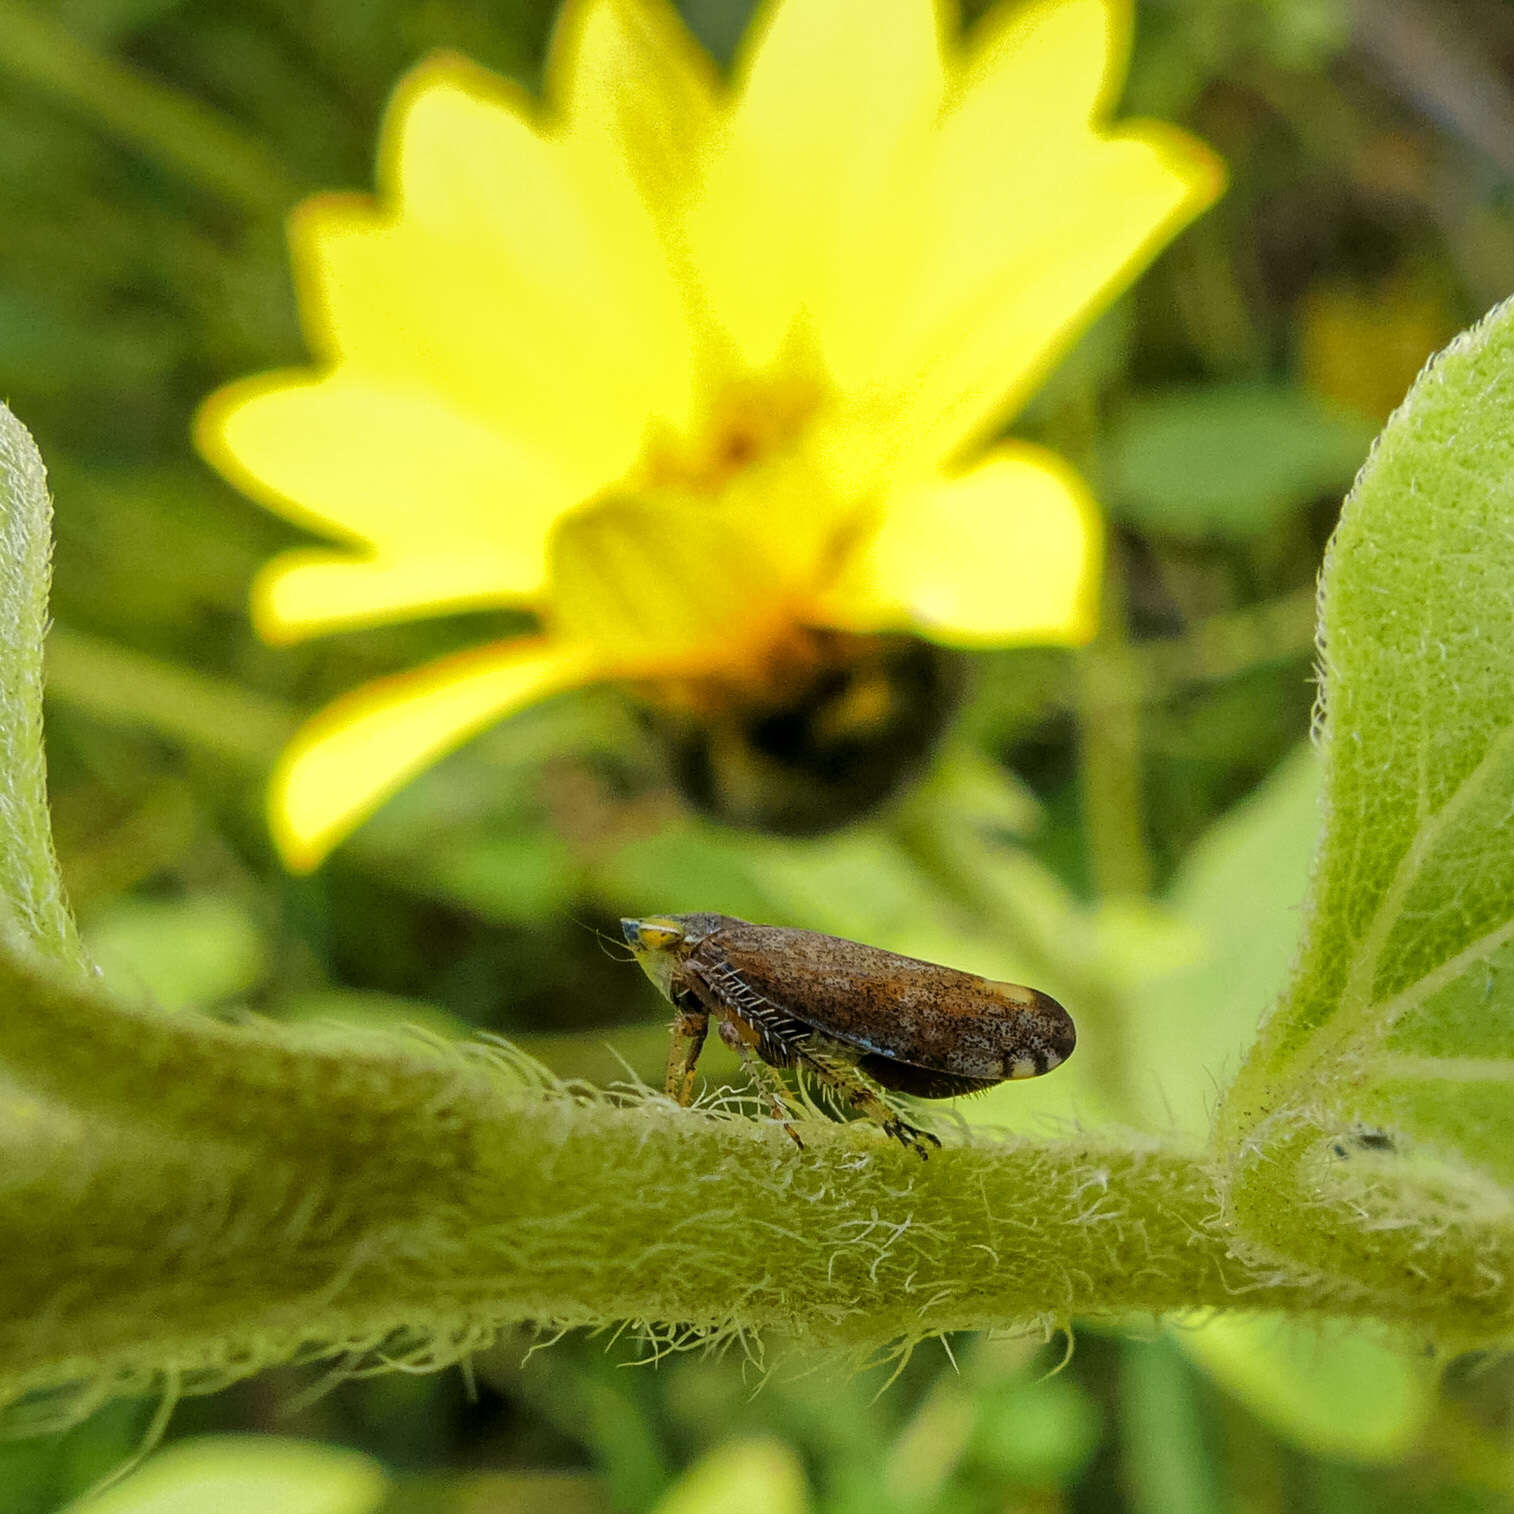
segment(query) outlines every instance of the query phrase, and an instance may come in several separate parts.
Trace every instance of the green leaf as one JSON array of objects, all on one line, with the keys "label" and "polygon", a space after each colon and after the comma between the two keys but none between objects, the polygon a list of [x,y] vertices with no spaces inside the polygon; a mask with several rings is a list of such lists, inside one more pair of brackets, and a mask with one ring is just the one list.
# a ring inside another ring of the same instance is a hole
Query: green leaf
[{"label": "green leaf", "polygon": [[247,993],[265,977],[268,951],[259,928],[243,906],[225,896],[203,895],[179,899],[120,899],[90,921],[84,937],[90,955],[111,987],[125,1000],[141,1000],[165,1010],[212,1007]]},{"label": "green leaf", "polygon": [[0,403],[0,909],[45,953],[76,959],[77,944],[54,857],[46,795],[46,774],[42,743],[42,649],[47,620],[51,512],[44,467],[30,436],[7,408]]},{"label": "green leaf", "polygon": [[775,1439],[726,1442],[693,1466],[655,1506],[655,1514],[742,1514],[757,1508],[775,1514],[803,1514],[810,1506],[803,1469],[793,1450]]},{"label": "green leaf", "polygon": [[1493,1306],[1514,1263],[1514,483],[1514,306],[1504,305],[1429,366],[1385,431],[1349,499],[1326,561],[1322,600],[1323,724],[1325,833],[1316,863],[1302,954],[1291,984],[1226,1101],[1225,1131],[1238,1164],[1235,1210],[1259,1246],[1321,1267],[1348,1268],[1394,1294],[1441,1287],[1473,1309]]},{"label": "green leaf", "polygon": [[1092,1400],[1070,1377],[1002,1380],[981,1386],[970,1400],[976,1418],[967,1452],[970,1461],[988,1471],[998,1483],[1050,1487],[1066,1485],[1092,1457],[1100,1438],[1099,1413]]},{"label": "green leaf", "polygon": [[1305,747],[1279,766],[1257,790],[1214,824],[1188,855],[1166,898],[1158,904],[1114,900],[1083,921],[1081,951],[1120,993],[1115,1014],[1097,1020],[1084,1016],[1088,1005],[1068,999],[1081,1030],[1079,1054],[1053,1076],[1024,1083],[1007,1083],[962,1103],[962,1113],[971,1121],[1031,1130],[1051,1119],[1096,1123],[1115,1120],[1167,1135],[1179,1131],[1199,1147],[1207,1141],[1220,1092],[1233,1080],[1265,1012],[1285,984],[1297,948],[1299,905],[1307,889],[1309,863],[1318,830],[1318,762]]},{"label": "green leaf", "polygon": [[1190,929],[1196,947],[1187,960],[1164,973],[1137,980],[1131,990],[1139,1027],[1128,1053],[1139,1060],[1141,1075],[1130,1080],[1144,1121],[1161,1129],[1175,1126],[1202,1138],[1208,1134],[1220,1091],[1230,1084],[1256,1034],[1262,1016],[1284,986],[1297,950],[1300,908],[1319,829],[1319,765],[1314,751],[1304,747],[1282,764],[1254,793],[1217,822],[1188,854],[1167,899],[1176,919]]},{"label": "green leaf", "polygon": [[1433,1376],[1424,1357],[1416,1359],[1377,1338],[1367,1327],[1344,1324],[1303,1323],[1279,1316],[1238,1314],[1221,1315],[1173,1336],[1186,1354],[1283,1436],[1312,1454],[1368,1463],[1392,1463],[1410,1452],[1427,1420],[1433,1399]]},{"label": "green leaf", "polygon": [[1371,427],[1359,417],[1329,408],[1303,390],[1267,384],[1240,383],[1150,395],[1131,403],[1112,432],[1110,466],[1111,508],[1123,520],[1176,535],[1249,537],[1267,530],[1281,515],[1346,486],[1370,441]]},{"label": "green leaf", "polygon": [[1119,1343],[1120,1374],[1118,1404],[1125,1455],[1124,1479],[1128,1489],[1128,1507],[1136,1514],[1209,1514],[1220,1505],[1219,1475],[1213,1451],[1207,1446],[1194,1376],[1169,1340],[1128,1338]]},{"label": "green leaf", "polygon": [[373,1514],[386,1497],[389,1481],[382,1467],[370,1457],[353,1450],[282,1437],[258,1435],[226,1435],[182,1441],[167,1448],[113,1487],[70,1506],[66,1514],[227,1514]]}]

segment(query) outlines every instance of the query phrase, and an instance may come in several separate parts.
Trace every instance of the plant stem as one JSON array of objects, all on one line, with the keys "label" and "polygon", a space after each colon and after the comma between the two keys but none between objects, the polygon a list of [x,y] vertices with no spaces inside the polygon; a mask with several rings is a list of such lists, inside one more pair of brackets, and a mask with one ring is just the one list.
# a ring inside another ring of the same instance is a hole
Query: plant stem
[{"label": "plant stem", "polygon": [[[1241,1304],[1317,1316],[1375,1314],[1464,1342],[1497,1339],[1514,1327],[1514,1301],[1468,1264],[1502,1265],[1514,1243],[1489,1221],[1473,1248],[1462,1235],[1443,1247],[1413,1228],[1382,1237],[1378,1212],[1404,1212],[1391,1194],[1362,1222],[1332,1210],[1333,1265],[1298,1277],[1272,1256],[1249,1262],[1216,1221],[1226,1201],[1214,1164],[1124,1132],[1043,1142],[975,1137],[920,1161],[870,1128],[804,1121],[801,1151],[771,1121],[679,1109],[659,1097],[614,1101],[564,1088],[504,1053],[352,1032],[337,1038],[133,1010],[111,1002],[96,979],[60,971],[14,928],[0,937],[0,1064],[7,1073],[0,1170],[0,1400],[78,1385],[62,1411],[166,1383],[208,1388],[302,1352],[362,1352],[404,1338],[416,1362],[449,1361],[512,1322],[592,1326],[627,1320],[720,1333],[775,1329],[809,1346],[869,1352],[940,1330],[1046,1328],[1073,1318]],[[1413,1269],[1392,1249],[1413,1246]]]},{"label": "plant stem", "polygon": [[185,746],[214,754],[240,766],[255,770],[267,766],[296,727],[295,713],[279,702],[233,683],[55,623],[47,636],[46,694],[100,719],[153,732]]},{"label": "plant stem", "polygon": [[274,158],[259,144],[199,100],[180,93],[126,65],[94,52],[65,26],[20,0],[0,0],[0,70],[91,116],[114,135],[151,159],[258,215],[282,214],[298,193]]},{"label": "plant stem", "polygon": [[0,1397],[78,1379],[141,1388],[162,1372],[233,1377],[308,1347],[372,1346],[401,1327],[421,1332],[439,1357],[511,1320],[601,1325],[622,1318],[729,1330],[777,1327],[814,1344],[865,1349],[939,1330],[1063,1321],[1076,1314],[1202,1306],[1234,1297],[1315,1311],[1345,1301],[1236,1264],[1207,1224],[1218,1203],[1211,1169],[1184,1154],[1087,1138],[1040,1144],[979,1141],[919,1160],[866,1129],[807,1123],[801,1152],[770,1122],[681,1111],[657,1098],[626,1107],[577,1095],[457,1048],[434,1050],[376,1036],[304,1043],[274,1030],[130,1013],[106,1002],[91,983],[61,984],[19,953],[5,963],[0,1053],[14,1082],[0,1171]]},{"label": "plant stem", "polygon": [[1077,656],[1081,748],[1080,777],[1091,878],[1098,895],[1144,897],[1151,892],[1152,868],[1144,830],[1140,663],[1132,653],[1128,640],[1121,558],[1115,541],[1108,541],[1098,637]]}]

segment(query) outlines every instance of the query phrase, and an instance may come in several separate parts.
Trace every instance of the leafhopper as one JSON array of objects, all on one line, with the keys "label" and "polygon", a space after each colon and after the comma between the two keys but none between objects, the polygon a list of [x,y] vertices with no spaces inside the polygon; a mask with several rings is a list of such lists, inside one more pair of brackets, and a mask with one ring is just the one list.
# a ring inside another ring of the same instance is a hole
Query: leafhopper
[{"label": "leafhopper", "polygon": [[739,1053],[789,1134],[801,1146],[784,1088],[773,1069],[797,1068],[922,1157],[937,1138],[906,1123],[882,1096],[883,1089],[924,1098],[946,1098],[1049,1072],[1071,1056],[1076,1038],[1072,1020],[1061,1004],[1037,989],[989,979],[828,935],[703,913],[621,920],[623,937],[645,973],[676,1009],[664,1088],[681,1106],[691,1102],[697,1060],[713,1017],[721,1039]]}]

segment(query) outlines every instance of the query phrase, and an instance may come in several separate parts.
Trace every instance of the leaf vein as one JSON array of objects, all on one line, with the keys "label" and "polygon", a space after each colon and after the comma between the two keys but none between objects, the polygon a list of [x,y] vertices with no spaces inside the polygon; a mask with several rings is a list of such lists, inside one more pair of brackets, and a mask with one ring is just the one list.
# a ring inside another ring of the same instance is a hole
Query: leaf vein
[{"label": "leaf vein", "polygon": [[[1386,944],[1404,912],[1405,902],[1426,863],[1433,857],[1444,834],[1480,796],[1487,782],[1503,770],[1505,762],[1514,752],[1514,724],[1505,724],[1489,742],[1477,764],[1469,770],[1446,801],[1417,830],[1401,858],[1354,956],[1340,996],[1338,1014],[1322,1025],[1311,1043],[1320,1039],[1339,1047],[1381,1027],[1379,1016],[1385,1006],[1372,1000],[1372,991]],[[1479,944],[1490,939],[1486,935],[1386,1003],[1398,1004],[1452,963],[1477,961]],[[1490,935],[1514,929],[1514,922],[1506,922]],[[1405,1001],[1399,1012],[1412,1006]]]}]

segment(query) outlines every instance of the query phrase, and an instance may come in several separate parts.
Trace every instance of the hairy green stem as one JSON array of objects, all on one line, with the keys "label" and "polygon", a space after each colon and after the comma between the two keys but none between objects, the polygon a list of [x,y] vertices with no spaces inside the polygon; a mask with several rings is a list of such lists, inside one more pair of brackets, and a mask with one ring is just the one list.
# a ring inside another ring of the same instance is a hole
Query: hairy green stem
[{"label": "hairy green stem", "polygon": [[223,1381],[300,1350],[365,1349],[404,1329],[440,1360],[478,1343],[503,1323],[596,1324],[623,1318],[734,1334],[773,1327],[809,1343],[865,1351],[944,1329],[1048,1326],[1085,1313],[1157,1312],[1231,1303],[1350,1313],[1361,1289],[1304,1287],[1271,1268],[1237,1264],[1212,1222],[1220,1201],[1212,1169],[1188,1155],[1117,1136],[1035,1143],[977,1138],[919,1160],[868,1128],[805,1124],[802,1152],[770,1121],[678,1109],[654,1096],[618,1103],[553,1084],[507,1058],[374,1036],[300,1040],[269,1027],[127,1012],[88,983],[67,983],[12,942],[0,987],[0,1056],[10,1073],[0,1175],[0,1398],[68,1383],[138,1389],[167,1373],[187,1383]]},{"label": "hairy green stem", "polygon": [[1311,1273],[1326,1294],[1346,1278],[1380,1293],[1372,1311],[1387,1319],[1435,1315],[1434,1335],[1449,1348],[1470,1347],[1514,1329],[1514,1228],[1506,1202],[1490,1206],[1487,1185],[1468,1184],[1454,1169],[1406,1171],[1399,1153],[1375,1154],[1340,1135],[1344,1121],[1278,1115],[1254,1130],[1240,1148],[1225,1186],[1225,1221],[1237,1237],[1237,1246],[1258,1266],[1270,1262]]},{"label": "hairy green stem", "polygon": [[125,1010],[13,942],[0,957],[0,1061],[9,1069],[0,1181],[0,1398],[78,1383],[82,1397],[169,1382],[206,1387],[302,1351],[366,1350],[403,1333],[418,1359],[445,1361],[509,1323],[602,1324],[619,1318],[734,1335],[773,1328],[808,1344],[864,1352],[943,1329],[1051,1327],[1076,1317],[1237,1305],[1319,1315],[1382,1314],[1463,1340],[1500,1338],[1514,1322],[1514,1302],[1463,1271],[1425,1235],[1387,1236],[1389,1249],[1410,1244],[1431,1288],[1393,1283],[1379,1236],[1336,1211],[1345,1264],[1299,1276],[1265,1258],[1238,1259],[1217,1219],[1225,1200],[1213,1166],[1121,1131],[1044,1143],[974,1136],[920,1161],[867,1127],[805,1123],[801,1152],[770,1121],[683,1109],[650,1095],[615,1101],[554,1084],[507,1056],[349,1032],[334,1040]]}]

